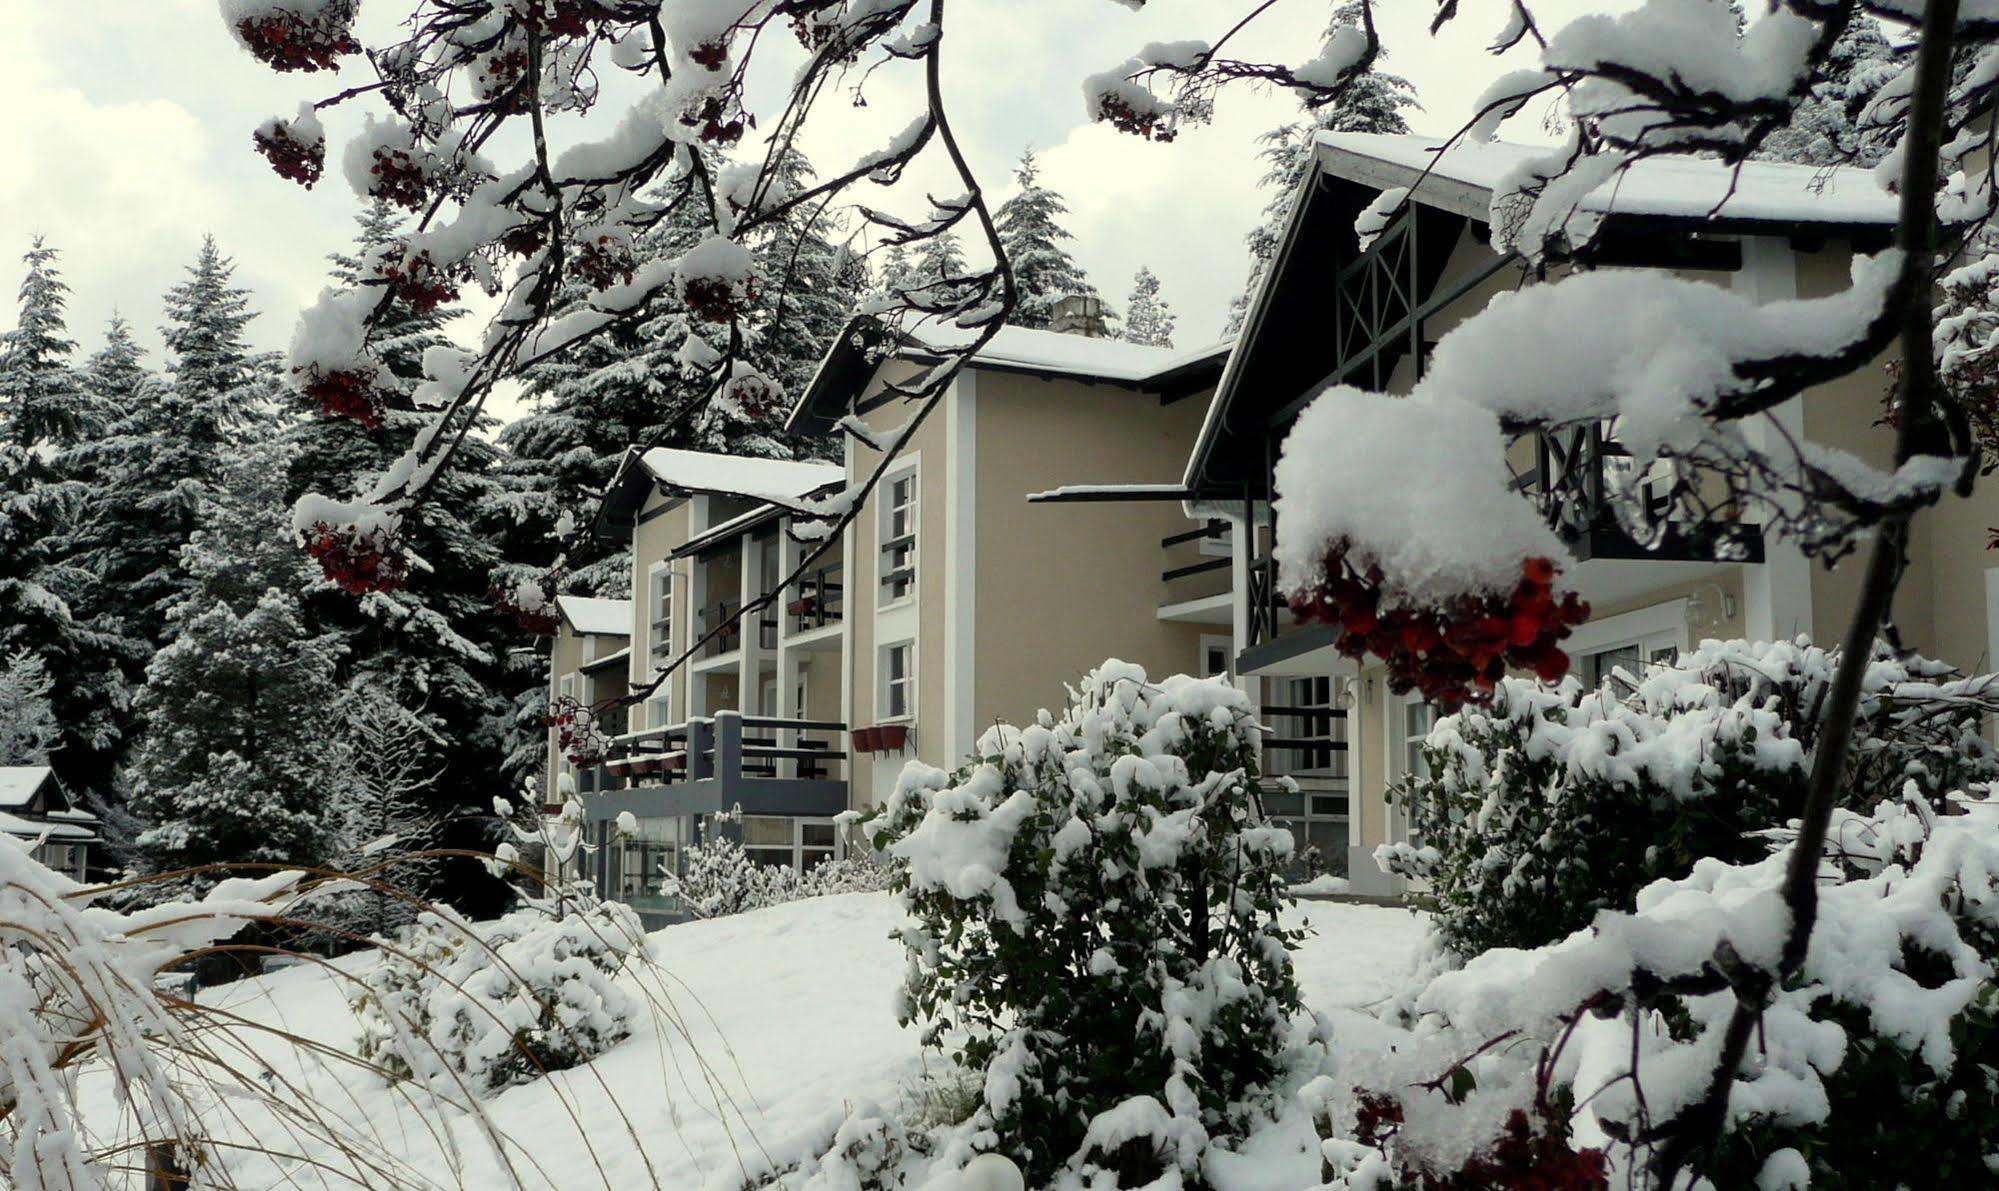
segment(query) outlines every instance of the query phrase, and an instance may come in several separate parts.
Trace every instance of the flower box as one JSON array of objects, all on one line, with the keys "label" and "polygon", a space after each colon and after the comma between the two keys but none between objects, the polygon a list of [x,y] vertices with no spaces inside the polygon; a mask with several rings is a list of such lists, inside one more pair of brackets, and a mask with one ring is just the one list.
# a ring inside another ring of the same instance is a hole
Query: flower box
[{"label": "flower box", "polygon": [[854,751],[872,753],[878,751],[878,729],[871,727],[853,729],[851,733]]},{"label": "flower box", "polygon": [[876,734],[879,751],[884,753],[901,752],[908,746],[910,730],[907,724],[879,725],[873,730]]}]

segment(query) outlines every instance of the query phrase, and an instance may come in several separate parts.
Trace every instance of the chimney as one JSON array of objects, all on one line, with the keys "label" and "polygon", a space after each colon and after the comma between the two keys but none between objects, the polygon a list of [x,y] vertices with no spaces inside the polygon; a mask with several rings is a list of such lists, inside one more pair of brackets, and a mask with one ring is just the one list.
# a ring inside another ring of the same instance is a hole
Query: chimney
[{"label": "chimney", "polygon": [[1049,329],[1054,332],[1096,338],[1107,338],[1108,331],[1103,300],[1095,295],[1071,294],[1057,300],[1052,309]]}]

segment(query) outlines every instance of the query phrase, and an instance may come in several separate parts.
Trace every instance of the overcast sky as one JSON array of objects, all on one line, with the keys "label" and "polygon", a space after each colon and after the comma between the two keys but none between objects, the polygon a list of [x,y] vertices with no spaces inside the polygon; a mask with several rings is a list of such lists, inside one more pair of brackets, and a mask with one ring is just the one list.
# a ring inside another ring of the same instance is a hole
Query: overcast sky
[{"label": "overcast sky", "polygon": [[[86,352],[97,348],[109,314],[122,310],[157,352],[161,292],[180,278],[205,233],[214,233],[262,313],[250,330],[257,347],[282,348],[297,310],[325,285],[325,256],[347,243],[358,201],[333,169],[311,193],[275,176],[249,145],[257,123],[361,75],[353,64],[333,86],[326,76],[275,76],[238,49],[223,26],[215,0],[0,0],[0,109],[14,114],[0,129],[0,291],[11,296],[20,277],[19,254],[37,232],[59,248],[73,295],[69,325]],[[1297,113],[1288,96],[1244,90],[1224,93],[1216,121],[1166,145],[1151,144],[1084,121],[1079,81],[1153,40],[1215,37],[1248,4],[1243,0],[1153,0],[1139,14],[1109,0],[954,0],[944,52],[954,124],[986,186],[1004,197],[1011,163],[1030,145],[1040,153],[1046,179],[1068,200],[1074,253],[1103,294],[1120,305],[1140,264],[1152,266],[1180,320],[1180,345],[1213,339],[1245,274],[1242,239],[1263,206],[1256,136]],[[1439,39],[1426,34],[1430,0],[1384,0],[1380,18],[1394,70],[1414,81],[1425,108],[1411,117],[1419,132],[1453,129],[1501,64],[1480,49],[1500,13],[1474,7]],[[916,81],[908,72],[871,84],[865,109],[830,96],[806,147],[822,169],[877,147],[915,114]],[[1325,0],[1279,0],[1240,52],[1293,63],[1310,57],[1330,6]],[[380,30],[410,8],[409,0],[362,0],[363,27]],[[359,116],[328,121],[335,152]],[[1542,11],[1570,15],[1583,6],[1565,0]]]}]

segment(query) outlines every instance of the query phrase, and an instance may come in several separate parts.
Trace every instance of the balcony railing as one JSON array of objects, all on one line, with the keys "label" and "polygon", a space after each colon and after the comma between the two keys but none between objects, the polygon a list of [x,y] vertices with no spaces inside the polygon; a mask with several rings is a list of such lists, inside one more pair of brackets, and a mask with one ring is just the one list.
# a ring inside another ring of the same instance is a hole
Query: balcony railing
[{"label": "balcony railing", "polygon": [[[1642,473],[1631,454],[1601,421],[1533,433],[1534,468],[1515,479],[1513,486],[1533,499],[1548,524],[1581,559],[1599,558],[1761,562],[1761,530],[1733,518],[1722,508],[1719,516],[1680,520],[1673,516],[1674,495],[1699,479],[1674,473],[1669,462]],[[1629,524],[1651,527],[1634,537]],[[1628,514],[1619,515],[1620,501]]]},{"label": "balcony railing", "polygon": [[791,633],[801,634],[841,622],[844,611],[844,586],[842,580],[842,564],[836,562],[820,567],[802,576],[786,609]]},{"label": "balcony railing", "polygon": [[[1212,519],[1191,529],[1163,537],[1160,542],[1165,565],[1161,576],[1163,582],[1179,592],[1181,581],[1228,571],[1232,566],[1230,530],[1227,521]],[[1207,585],[1224,592],[1229,586],[1224,578],[1218,584],[1211,580]]]},{"label": "balcony railing", "polygon": [[1301,706],[1265,705],[1259,711],[1269,733],[1264,740],[1264,770],[1269,777],[1309,775],[1343,782],[1348,776],[1347,711],[1337,708]]},{"label": "balcony railing", "polygon": [[[745,627],[744,618],[739,615],[742,605],[739,601],[722,601],[698,610],[699,633],[706,641],[699,654],[704,659],[717,657],[741,649]],[[766,608],[755,621],[759,647],[767,650],[776,648],[778,621],[774,611]]]},{"label": "balcony railing", "polygon": [[744,716],[726,711],[711,719],[699,719],[663,728],[643,730],[614,738],[602,764],[579,775],[579,788],[587,793],[672,785],[714,779],[729,788],[746,779],[840,780],[848,754],[839,745],[846,728],[841,722]]}]

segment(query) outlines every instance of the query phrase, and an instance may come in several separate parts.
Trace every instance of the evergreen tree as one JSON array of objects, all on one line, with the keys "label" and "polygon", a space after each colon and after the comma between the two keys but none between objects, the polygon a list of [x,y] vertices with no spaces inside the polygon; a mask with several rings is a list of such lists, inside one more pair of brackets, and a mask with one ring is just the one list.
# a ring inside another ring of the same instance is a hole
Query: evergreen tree
[{"label": "evergreen tree", "polygon": [[1171,348],[1176,318],[1160,294],[1160,280],[1149,268],[1142,266],[1135,276],[1133,289],[1126,303],[1124,338],[1134,343]]},{"label": "evergreen tree", "polygon": [[908,285],[917,275],[916,270],[910,259],[906,246],[900,243],[893,243],[885,250],[874,293],[892,296]]},{"label": "evergreen tree", "polygon": [[336,679],[339,639],[308,628],[296,593],[313,580],[310,566],[290,540],[289,513],[282,498],[283,463],[274,447],[251,447],[200,507],[198,526],[179,559],[187,591],[172,609],[179,631],[149,664],[137,708],[146,727],[130,773],[131,808],[152,824],[138,840],[146,867],[154,871],[216,863],[320,864],[330,857],[335,843],[334,816],[351,784],[342,729],[345,695]]},{"label": "evergreen tree", "polygon": [[74,375],[63,310],[67,289],[55,268],[55,252],[38,240],[27,256],[28,274],[20,290],[17,326],[0,342],[0,534],[0,648],[13,655],[26,650],[45,671],[64,677],[51,698],[61,733],[52,755],[65,784],[82,795],[107,790],[114,756],[130,697],[121,666],[143,656],[119,635],[115,621],[89,610],[97,576],[68,558],[68,546],[86,491],[72,469],[77,436],[99,427],[92,396]]},{"label": "evergreen tree", "polygon": [[[1271,195],[1263,211],[1263,221],[1245,237],[1251,259],[1251,273],[1243,291],[1232,301],[1227,333],[1240,333],[1249,301],[1278,250],[1295,192],[1312,163],[1317,136],[1322,132],[1405,134],[1411,132],[1403,112],[1419,107],[1412,85],[1405,78],[1379,70],[1379,62],[1386,57],[1385,49],[1377,55],[1376,66],[1353,80],[1338,99],[1303,119],[1271,130],[1262,136],[1265,171],[1259,185]],[[1360,24],[1358,5],[1350,0],[1335,11],[1330,31]]]},{"label": "evergreen tree", "polygon": [[[142,377],[119,409],[105,437],[80,448],[77,466],[92,478],[73,556],[94,575],[102,611],[158,646],[168,635],[165,613],[189,587],[178,554],[191,537],[202,501],[215,495],[215,482],[238,434],[270,420],[271,361],[251,352],[242,335],[251,318],[246,291],[232,284],[234,264],[222,256],[210,236],[184,281],[166,294],[167,325],[163,328],[170,352],[167,378]],[[137,361],[128,346],[114,343],[101,353],[103,368],[92,372],[103,381],[130,380]]]},{"label": "evergreen tree", "polygon": [[999,207],[995,219],[998,235],[1010,263],[1019,299],[1010,321],[1017,326],[1045,329],[1050,324],[1056,302],[1071,295],[1095,296],[1097,292],[1063,246],[1073,236],[1058,223],[1068,209],[1059,194],[1040,183],[1037,159],[1031,150],[1024,154],[1014,174],[1020,190]]},{"label": "evergreen tree", "polygon": [[[818,206],[809,204],[776,223],[754,248],[769,292],[759,319],[753,361],[760,371],[783,386],[784,407],[774,411],[746,411],[767,425],[782,422],[790,401],[807,386],[829,344],[849,318],[866,284],[864,274],[854,273],[855,257],[832,239],[837,230]],[[795,151],[784,158],[773,172],[781,192],[793,192],[809,187],[814,177],[807,159]]]},{"label": "evergreen tree", "polygon": [[[311,626],[336,635],[343,644],[340,678],[359,694],[414,691],[428,751],[421,764],[441,777],[424,789],[442,816],[458,801],[480,802],[497,787],[503,725],[514,693],[532,679],[519,674],[509,651],[527,642],[494,608],[495,579],[515,541],[523,499],[496,446],[480,434],[438,480],[434,496],[407,516],[402,532],[412,552],[426,563],[405,586],[356,599],[315,574],[299,587]],[[287,426],[285,507],[307,492],[341,495],[367,488],[408,450],[430,419],[404,398],[390,401],[379,426],[371,429],[350,418],[306,408]],[[398,302],[370,340],[379,359],[405,387],[421,376],[421,358],[430,348],[448,343],[442,328],[458,311],[447,305],[419,313]],[[360,214],[353,250],[332,257],[332,278],[344,286],[358,285],[375,253],[399,240],[400,219],[379,203]]]},{"label": "evergreen tree", "polygon": [[80,385],[70,362],[76,345],[67,336],[64,314],[69,289],[57,269],[58,252],[37,235],[24,258],[27,270],[18,293],[18,320],[15,329],[0,336],[0,417],[4,417],[5,439],[24,447],[42,444],[68,445],[95,427],[89,392]]},{"label": "evergreen tree", "polygon": [[28,650],[19,650],[6,657],[0,667],[0,766],[32,766],[48,764],[51,755],[60,745],[61,731],[52,702],[53,682],[40,657]]},{"label": "evergreen tree", "polygon": [[1757,155],[1760,159],[1818,166],[1844,165],[1875,166],[1893,148],[1897,130],[1890,128],[1861,129],[1853,116],[1899,69],[1894,51],[1875,20],[1863,12],[1850,21],[1832,48],[1823,74],[1794,112],[1790,121],[1765,139]]}]

